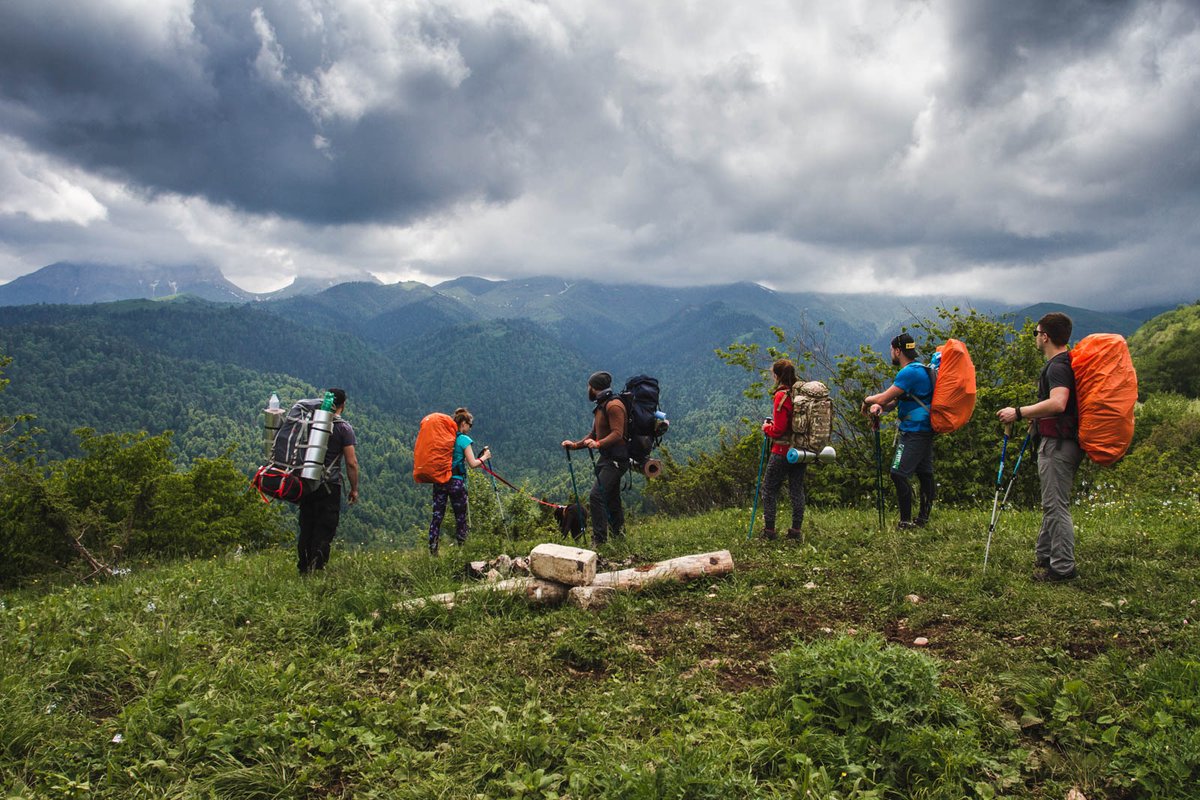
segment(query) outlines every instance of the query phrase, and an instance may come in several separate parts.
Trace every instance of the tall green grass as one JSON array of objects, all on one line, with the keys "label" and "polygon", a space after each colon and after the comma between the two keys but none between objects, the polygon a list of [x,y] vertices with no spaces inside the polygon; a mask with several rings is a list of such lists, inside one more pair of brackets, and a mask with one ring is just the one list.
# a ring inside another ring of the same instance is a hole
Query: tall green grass
[{"label": "tall green grass", "polygon": [[326,574],[300,579],[289,551],[188,562],[132,574],[105,584],[7,594],[0,609],[0,783],[9,797],[234,798],[349,797],[385,798],[560,797],[682,798],[783,797],[867,798],[1062,797],[1074,786],[1090,797],[1190,797],[1200,779],[1200,646],[1197,641],[1196,516],[1140,514],[1116,507],[1077,512],[1080,581],[1050,586],[1030,581],[1037,514],[1005,512],[983,572],[988,510],[942,512],[924,531],[879,532],[872,512],[809,510],[805,543],[747,541],[748,512],[638,521],[624,544],[602,555],[646,561],[723,548],[732,549],[737,570],[727,578],[623,594],[603,611],[531,608],[514,598],[485,593],[456,607],[403,610],[400,601],[461,587],[464,561],[529,550],[536,543],[481,536],[435,560],[420,552],[336,551]]}]

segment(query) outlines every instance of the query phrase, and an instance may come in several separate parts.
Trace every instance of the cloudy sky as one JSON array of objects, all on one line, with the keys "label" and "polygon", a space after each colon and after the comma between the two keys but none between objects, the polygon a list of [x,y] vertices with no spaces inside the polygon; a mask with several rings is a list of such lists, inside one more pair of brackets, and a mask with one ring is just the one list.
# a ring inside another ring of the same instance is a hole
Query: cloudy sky
[{"label": "cloudy sky", "polygon": [[464,274],[503,278],[548,274],[681,285],[750,279],[778,289],[960,294],[1019,302],[1053,300],[1102,309],[1200,300],[1200,4],[1194,0],[747,0],[493,0],[3,0],[0,4],[0,282],[60,260],[129,264],[211,262],[242,287],[264,292],[305,276],[373,274],[383,280],[436,281]]}]

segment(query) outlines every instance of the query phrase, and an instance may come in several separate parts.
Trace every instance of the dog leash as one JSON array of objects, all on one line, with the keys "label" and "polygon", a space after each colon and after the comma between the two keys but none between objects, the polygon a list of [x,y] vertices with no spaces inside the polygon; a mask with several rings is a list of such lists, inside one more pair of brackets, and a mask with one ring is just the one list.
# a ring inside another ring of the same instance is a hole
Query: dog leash
[{"label": "dog leash", "polygon": [[529,493],[516,486],[498,474],[487,465],[483,464],[480,469],[505,485],[518,493],[526,496],[540,504],[552,508],[559,508],[562,504],[552,503]]}]

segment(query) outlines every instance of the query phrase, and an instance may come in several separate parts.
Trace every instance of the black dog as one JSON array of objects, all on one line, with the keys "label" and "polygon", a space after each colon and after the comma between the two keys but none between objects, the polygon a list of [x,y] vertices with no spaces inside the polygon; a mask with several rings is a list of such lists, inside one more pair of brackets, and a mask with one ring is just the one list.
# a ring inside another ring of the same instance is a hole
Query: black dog
[{"label": "black dog", "polygon": [[587,524],[587,510],[580,504],[576,503],[569,505],[556,505],[553,512],[560,531],[564,536],[569,534],[577,541],[583,539]]}]

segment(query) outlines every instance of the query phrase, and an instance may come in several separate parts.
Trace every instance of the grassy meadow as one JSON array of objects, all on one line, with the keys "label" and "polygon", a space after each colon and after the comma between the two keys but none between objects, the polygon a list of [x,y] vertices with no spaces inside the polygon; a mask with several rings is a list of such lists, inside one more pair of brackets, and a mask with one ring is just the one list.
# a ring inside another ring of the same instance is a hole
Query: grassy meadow
[{"label": "grassy meadow", "polygon": [[532,608],[513,598],[483,593],[455,608],[401,609],[400,601],[462,587],[464,561],[526,552],[541,539],[512,542],[481,535],[459,551],[445,539],[439,560],[420,552],[336,550],[326,574],[301,580],[289,549],[148,568],[96,585],[30,588],[3,595],[0,616],[0,786],[8,798],[994,798],[1142,798],[1195,797],[1200,785],[1200,552],[1194,507],[1139,512],[1120,502],[1076,511],[1080,580],[1049,586],[1031,581],[1038,513],[1005,512],[984,574],[981,568],[989,510],[939,511],[927,530],[880,533],[873,511],[809,509],[804,542],[746,540],[749,510],[634,522],[627,543],[601,553],[613,562],[642,562],[729,548],[737,569],[728,577],[623,594],[602,611]]}]

